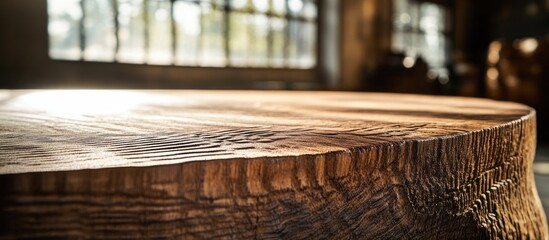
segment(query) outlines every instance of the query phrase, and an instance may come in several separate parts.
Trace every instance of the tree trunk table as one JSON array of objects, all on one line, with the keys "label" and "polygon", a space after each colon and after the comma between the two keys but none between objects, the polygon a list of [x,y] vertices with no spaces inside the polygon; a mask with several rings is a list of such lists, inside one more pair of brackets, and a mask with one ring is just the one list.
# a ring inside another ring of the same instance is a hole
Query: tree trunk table
[{"label": "tree trunk table", "polygon": [[472,98],[387,94],[327,92],[214,91],[112,91],[43,90],[39,91],[0,91],[0,238],[103,239],[192,239],[215,238],[244,239],[265,238],[288,239],[498,239],[548,239],[547,225],[534,184],[532,169],[536,139],[534,109],[519,104]]}]

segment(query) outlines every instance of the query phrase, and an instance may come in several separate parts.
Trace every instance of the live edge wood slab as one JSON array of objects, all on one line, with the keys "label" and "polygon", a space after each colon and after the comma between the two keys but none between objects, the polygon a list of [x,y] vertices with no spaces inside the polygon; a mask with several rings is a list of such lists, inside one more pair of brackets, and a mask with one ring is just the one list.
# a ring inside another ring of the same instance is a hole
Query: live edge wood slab
[{"label": "live edge wood slab", "polygon": [[205,238],[354,239],[548,239],[547,225],[534,184],[532,168],[535,146],[535,111],[521,104],[469,98],[363,93],[312,92],[187,91],[0,91],[0,238],[103,239],[201,239]]}]

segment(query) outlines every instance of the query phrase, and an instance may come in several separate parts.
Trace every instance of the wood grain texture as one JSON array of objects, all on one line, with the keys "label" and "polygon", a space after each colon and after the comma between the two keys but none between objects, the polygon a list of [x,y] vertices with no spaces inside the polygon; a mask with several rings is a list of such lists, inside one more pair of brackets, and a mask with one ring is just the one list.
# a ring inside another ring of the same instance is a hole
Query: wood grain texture
[{"label": "wood grain texture", "polygon": [[535,111],[519,104],[469,98],[361,93],[313,92],[187,91],[2,91],[0,97],[0,238],[136,239],[270,238],[287,239],[476,239],[548,239],[547,225],[534,185],[532,168],[535,146]]}]

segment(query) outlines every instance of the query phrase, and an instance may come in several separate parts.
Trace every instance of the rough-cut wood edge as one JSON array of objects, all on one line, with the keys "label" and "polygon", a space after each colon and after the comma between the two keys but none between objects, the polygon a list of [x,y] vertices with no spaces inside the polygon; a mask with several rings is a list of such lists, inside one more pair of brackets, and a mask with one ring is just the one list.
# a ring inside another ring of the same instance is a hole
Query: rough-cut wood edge
[{"label": "rough-cut wood edge", "polygon": [[454,239],[528,239],[549,239],[547,225],[534,184],[532,166],[535,150],[535,113],[533,109],[528,115],[511,122],[472,132],[416,141],[405,141],[316,155],[217,160],[146,167],[130,167],[0,175],[0,236],[7,238],[74,238],[80,239],[135,238],[268,238],[297,239],[318,238],[369,239],[373,238]]},{"label": "rough-cut wood edge", "polygon": [[[115,167],[164,165],[193,161],[266,157],[298,156],[306,154],[318,154],[401,141],[408,139],[414,140],[452,135],[459,132],[469,132],[515,120],[529,113],[532,109],[520,104],[482,99],[471,99],[460,97],[438,97],[400,94],[316,93],[314,100],[310,100],[311,92],[295,92],[189,91],[106,91],[81,92],[63,91],[8,91],[5,99],[0,99],[0,148],[3,152],[0,163],[0,174],[91,169]],[[103,101],[99,104],[90,104],[90,100],[99,98],[107,93],[107,99],[123,97],[128,99],[121,112],[106,115],[93,111],[109,102]]]},{"label": "rough-cut wood edge", "polygon": [[49,237],[86,238],[266,238],[273,237],[285,239],[326,238],[411,238],[417,239],[510,238],[547,239],[547,227],[534,185],[531,167],[535,148],[535,112],[515,121],[493,128],[441,138],[403,142],[363,149],[359,148],[319,155],[271,158],[220,160],[148,167],[138,167],[1,175],[1,236],[9,238],[45,238]]}]

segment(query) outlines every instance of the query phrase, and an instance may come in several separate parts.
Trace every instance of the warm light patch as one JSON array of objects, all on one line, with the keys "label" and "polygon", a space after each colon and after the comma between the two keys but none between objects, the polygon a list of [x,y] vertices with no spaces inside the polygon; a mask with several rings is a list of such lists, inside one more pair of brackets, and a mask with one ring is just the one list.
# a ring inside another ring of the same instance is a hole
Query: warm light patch
[{"label": "warm light patch", "polygon": [[407,68],[412,68],[415,64],[415,59],[412,57],[405,57],[403,60],[403,66]]},{"label": "warm light patch", "polygon": [[505,78],[505,82],[508,87],[517,87],[519,83],[518,79],[517,77],[513,75],[510,75]]},{"label": "warm light patch", "polygon": [[518,45],[519,50],[525,54],[530,54],[534,52],[537,48],[538,46],[538,42],[536,39],[532,38],[529,38],[522,40]]},{"label": "warm light patch", "polygon": [[498,88],[498,82],[497,80],[499,76],[499,73],[497,69],[493,67],[492,67],[488,69],[486,73],[487,82],[487,86],[489,89],[494,91],[495,90]]},{"label": "warm light patch", "polygon": [[43,91],[30,93],[19,97],[15,103],[16,104],[30,110],[42,111],[55,116],[70,117],[89,115],[124,114],[142,103],[143,95],[142,93],[127,91],[95,90],[52,90],[50,91]]},{"label": "warm light patch", "polygon": [[492,41],[494,42],[490,43],[488,54],[488,62],[493,65],[497,63],[500,59],[500,52],[502,47],[502,43],[499,41]]},{"label": "warm light patch", "polygon": [[489,68],[486,74],[487,78],[492,80],[496,80],[499,76],[499,73],[497,69],[493,67],[491,68]]},{"label": "warm light patch", "polygon": [[494,41],[490,43],[489,50],[491,51],[498,52],[500,51],[502,47],[502,43],[499,41]]}]

